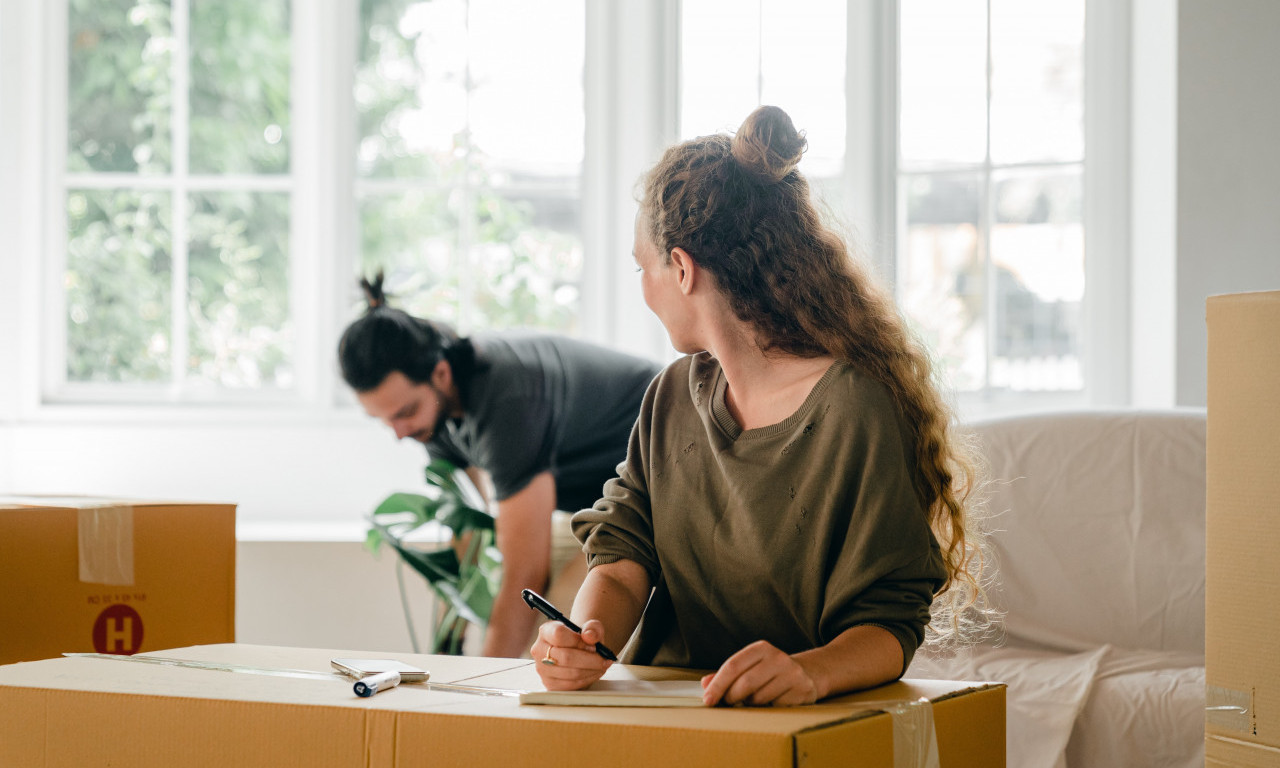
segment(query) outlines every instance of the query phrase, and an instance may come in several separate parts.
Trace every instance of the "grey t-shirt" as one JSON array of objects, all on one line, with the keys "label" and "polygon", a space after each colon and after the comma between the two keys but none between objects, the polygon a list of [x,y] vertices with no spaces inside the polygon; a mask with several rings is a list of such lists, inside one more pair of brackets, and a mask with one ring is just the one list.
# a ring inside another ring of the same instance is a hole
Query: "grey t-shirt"
[{"label": "grey t-shirt", "polygon": [[662,367],[657,363],[568,337],[534,333],[505,333],[501,335],[479,335],[472,338],[477,354],[477,369],[469,385],[462,418],[449,420],[427,445],[430,457],[446,459],[463,469],[473,465],[489,472],[499,502],[519,492],[538,474],[549,469],[556,480],[557,508],[572,511],[591,506],[601,495],[604,482],[616,476],[617,466],[625,459],[628,441],[646,388]]}]

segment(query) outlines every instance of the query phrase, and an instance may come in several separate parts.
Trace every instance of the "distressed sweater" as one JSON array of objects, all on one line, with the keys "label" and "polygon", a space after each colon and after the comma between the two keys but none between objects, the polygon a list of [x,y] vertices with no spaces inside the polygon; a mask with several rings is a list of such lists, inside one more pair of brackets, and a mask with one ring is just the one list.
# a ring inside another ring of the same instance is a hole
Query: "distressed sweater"
[{"label": "distressed sweater", "polygon": [[717,360],[704,352],[671,363],[649,386],[618,477],[606,483],[603,498],[573,517],[573,526],[592,567],[626,558],[645,567],[654,589],[624,660],[631,663],[713,669],[747,644],[763,639],[789,654],[823,646],[850,627],[873,624],[890,632],[902,646],[905,669],[923,638],[933,596],[945,581],[945,568],[912,481],[915,464],[912,439],[886,387],[844,362],[833,363],[796,412],[778,424],[742,431],[725,402],[726,381]]}]

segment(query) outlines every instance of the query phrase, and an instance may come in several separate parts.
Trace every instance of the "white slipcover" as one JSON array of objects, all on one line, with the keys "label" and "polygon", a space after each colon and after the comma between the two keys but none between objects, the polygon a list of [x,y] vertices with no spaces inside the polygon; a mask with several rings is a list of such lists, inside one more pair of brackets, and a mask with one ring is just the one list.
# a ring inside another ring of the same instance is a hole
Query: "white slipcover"
[{"label": "white slipcover", "polygon": [[906,676],[1003,680],[1009,683],[1007,737],[1010,768],[1189,767],[1203,765],[1205,529],[1205,418],[1203,410],[1142,411],[1127,410],[1058,413],[987,420],[969,425],[990,465],[990,562],[995,581],[990,597],[1004,613],[1004,641],[946,657],[922,649]]}]

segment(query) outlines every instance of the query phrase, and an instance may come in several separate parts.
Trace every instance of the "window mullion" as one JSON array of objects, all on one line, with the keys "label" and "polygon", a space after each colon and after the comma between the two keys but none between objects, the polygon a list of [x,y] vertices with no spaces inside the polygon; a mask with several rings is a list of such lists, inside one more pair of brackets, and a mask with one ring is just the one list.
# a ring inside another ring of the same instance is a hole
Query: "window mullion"
[{"label": "window mullion", "polygon": [[[59,140],[44,140],[44,156],[48,173],[46,177],[44,223],[45,252],[51,256],[43,261],[42,282],[43,313],[40,334],[48,334],[50,343],[39,344],[42,376],[39,396],[43,401],[65,390],[67,383],[67,348],[68,340],[65,277],[67,261],[67,229],[66,206],[68,192],[66,166],[67,131],[69,106],[68,65],[69,13],[66,1],[47,3],[45,20],[46,70],[49,74],[49,86],[45,104],[48,125],[59,127],[55,135]],[[38,133],[42,138],[50,132],[42,131]]]},{"label": "window mullion", "polygon": [[991,139],[993,58],[991,9],[991,0],[986,1],[985,149],[982,174],[977,249],[984,268],[984,291],[983,304],[985,320],[985,347],[983,359],[983,399],[990,400],[994,392],[991,382],[993,362],[998,336],[996,300],[998,281],[991,250],[991,236],[994,223],[994,206],[992,200],[994,189]]},{"label": "window mullion", "polygon": [[476,254],[475,244],[478,227],[477,193],[474,187],[472,127],[473,80],[472,76],[471,3],[467,0],[466,4],[465,25],[466,35],[464,63],[465,116],[462,152],[464,159],[464,166],[460,193],[459,230],[455,255],[455,272],[458,282],[458,306],[457,325],[461,333],[470,334],[472,318],[477,314],[474,308],[474,271],[478,265],[471,263]]},{"label": "window mullion", "polygon": [[898,152],[897,20],[899,4],[894,0],[856,0],[848,5],[846,28],[846,127],[843,184],[848,223],[856,225],[869,252],[862,255],[875,265],[891,288],[897,283],[898,258],[895,249],[898,236],[897,206],[899,169]]},{"label": "window mullion", "polygon": [[291,71],[290,94],[291,151],[286,189],[290,194],[289,312],[295,332],[294,360],[296,398],[302,403],[323,408],[335,404],[337,388],[331,357],[339,319],[345,316],[353,285],[348,276],[354,274],[353,225],[355,221],[353,85],[358,21],[358,0],[344,0],[331,4],[307,0],[294,0],[291,18]]},{"label": "window mullion", "polygon": [[190,0],[174,0],[172,7],[172,29],[173,41],[171,66],[173,81],[172,158],[172,188],[171,337],[171,374],[172,394],[179,398],[185,387],[189,351],[188,280],[189,163],[190,77]]}]

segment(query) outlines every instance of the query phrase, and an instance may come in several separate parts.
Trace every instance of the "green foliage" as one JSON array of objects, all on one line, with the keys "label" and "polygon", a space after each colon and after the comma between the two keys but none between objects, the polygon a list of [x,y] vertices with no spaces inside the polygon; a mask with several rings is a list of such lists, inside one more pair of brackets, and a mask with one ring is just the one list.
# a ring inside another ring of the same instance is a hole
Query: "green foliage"
[{"label": "green foliage", "polygon": [[[501,556],[494,544],[494,519],[484,508],[484,504],[459,470],[445,460],[434,460],[426,467],[425,476],[431,495],[396,493],[388,496],[371,514],[365,545],[374,553],[385,543],[394,549],[404,562],[420,574],[448,609],[438,623],[431,653],[461,653],[465,624],[484,627],[488,621],[501,576]],[[462,542],[465,548],[461,556],[453,546],[424,551],[407,541],[416,532],[435,523],[451,531],[455,543]]]},{"label": "green foliage", "polygon": [[284,173],[289,171],[290,103],[290,12],[288,0],[206,0],[191,3],[190,112],[190,163],[193,173]]},{"label": "green foliage", "polygon": [[67,308],[67,376],[72,381],[115,382],[163,382],[169,378],[171,246],[171,212],[168,194],[149,192],[72,190],[68,196],[68,247],[65,285]]},{"label": "green foliage", "polygon": [[153,0],[69,0],[68,117],[68,171],[163,173],[170,171],[172,152],[170,140],[172,96],[171,59],[173,43],[169,4]]},{"label": "green foliage", "polygon": [[[69,381],[163,384],[182,374],[192,385],[225,388],[289,388],[294,384],[290,249],[291,197],[287,192],[202,187],[201,176],[244,175],[260,177],[245,187],[291,171],[291,8],[288,0],[191,0],[186,46],[176,41],[171,4],[166,0],[68,0],[67,171],[73,174],[119,174],[67,192],[68,255],[65,276],[67,316],[66,372]],[[423,148],[414,128],[439,110],[430,90],[457,74],[443,71],[438,46],[467,33],[464,7],[431,0],[362,0],[355,88],[358,147],[352,147],[361,179],[403,181],[395,186],[363,188],[358,197],[361,272],[386,268],[389,288],[408,310],[461,324],[464,331],[529,325],[572,333],[577,314],[581,251],[576,231],[577,198],[570,192],[520,198],[486,156],[470,147],[464,125],[445,147]],[[164,180],[181,167],[180,155],[195,178],[185,194],[180,185],[139,184],[141,177]],[[174,93],[175,51],[188,50],[188,92]],[[173,147],[174,109],[185,103],[187,147]],[[182,312],[188,338],[173,340],[174,312]],[[175,261],[177,231],[186,231],[187,259]],[[175,295],[174,264],[185,264],[189,274],[175,278],[187,296]],[[182,360],[171,359],[184,346],[190,353]]]},{"label": "green foliage", "polygon": [[471,145],[464,125],[446,146],[424,147],[412,144],[404,126],[434,114],[438,106],[423,101],[424,85],[451,83],[458,63],[437,51],[441,39],[468,34],[464,16],[443,12],[432,17],[432,27],[422,27],[421,12],[430,3],[419,0],[363,0],[360,19],[368,33],[361,38],[356,79],[356,100],[360,147],[358,169],[363,179],[409,179],[422,188],[368,193],[361,199],[361,273],[384,270],[389,290],[407,311],[461,325],[464,334],[480,329],[529,326],[570,333],[577,329],[581,251],[576,219],[570,224],[538,221],[539,206],[578,208],[576,198],[520,199],[502,188],[502,177],[488,157]]},{"label": "green foliage", "polygon": [[228,387],[289,386],[292,372],[289,357],[292,339],[288,297],[288,237],[289,197],[283,193],[218,192],[192,195],[190,207],[188,280],[190,331],[188,371],[194,378]]}]

